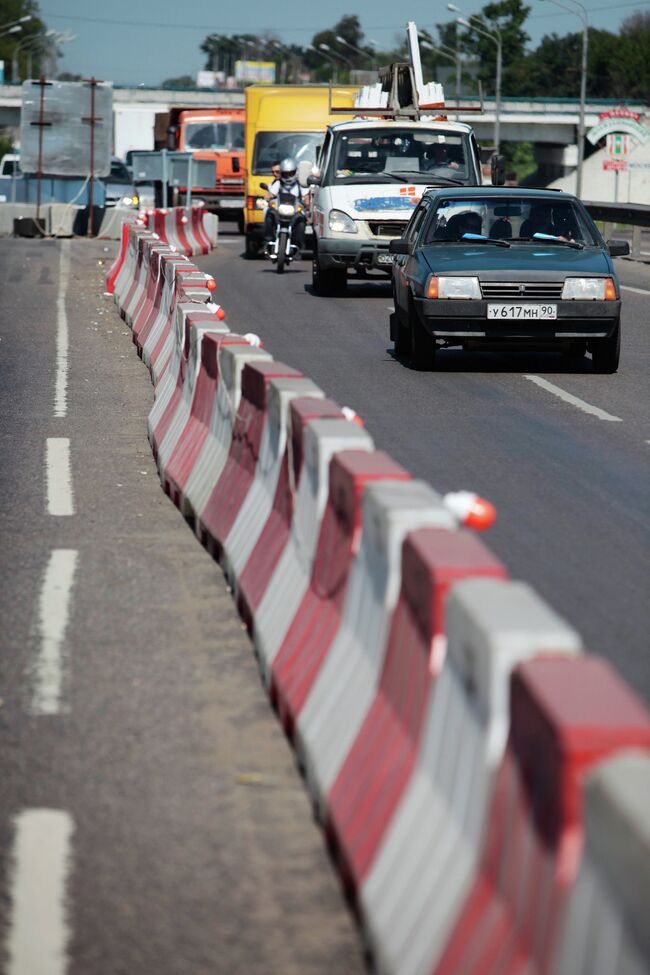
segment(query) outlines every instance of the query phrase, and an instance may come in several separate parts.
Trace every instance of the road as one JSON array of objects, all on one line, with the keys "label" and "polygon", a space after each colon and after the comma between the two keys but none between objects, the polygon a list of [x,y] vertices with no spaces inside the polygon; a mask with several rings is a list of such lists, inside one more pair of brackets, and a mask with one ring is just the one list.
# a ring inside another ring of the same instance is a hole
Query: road
[{"label": "road", "polygon": [[[0,539],[0,971],[5,975],[221,975],[361,973],[364,969],[359,938],[343,900],[294,760],[261,686],[252,652],[219,569],[203,550],[161,490],[145,431],[153,389],[112,301],[103,296],[103,267],[115,248],[98,242],[2,240],[0,307]],[[60,298],[68,271],[67,299]]]},{"label": "road", "polygon": [[646,698],[650,697],[650,499],[649,484],[650,422],[648,403],[650,364],[650,264],[616,261],[623,289],[622,356],[619,372],[613,376],[592,375],[589,362],[567,367],[558,355],[441,353],[439,370],[428,374],[413,372],[394,358],[388,335],[388,318],[392,302],[388,283],[354,281],[345,297],[323,298],[311,294],[309,261],[296,262],[280,277],[269,262],[244,260],[240,239],[225,225],[218,250],[198,262],[214,274],[231,329],[258,332],[272,355],[304,371],[335,399],[359,411],[378,446],[441,492],[463,488],[476,491],[496,504],[499,519],[487,537],[488,544],[505,561],[513,577],[525,579],[581,632],[587,648],[606,656]]}]

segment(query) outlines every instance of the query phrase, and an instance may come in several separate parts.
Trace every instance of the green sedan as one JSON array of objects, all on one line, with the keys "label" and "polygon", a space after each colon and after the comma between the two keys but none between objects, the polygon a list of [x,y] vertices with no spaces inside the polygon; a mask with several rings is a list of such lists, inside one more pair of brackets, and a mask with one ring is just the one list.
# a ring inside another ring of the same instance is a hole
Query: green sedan
[{"label": "green sedan", "polygon": [[463,188],[426,190],[401,238],[390,241],[389,251],[393,257],[392,279],[395,310],[391,316],[390,333],[397,355],[417,369],[435,369],[437,349],[456,346],[468,349],[552,349],[577,359],[590,351],[595,372],[616,373],[620,352],[620,289],[612,258],[630,253],[627,241],[604,241],[579,199],[562,192],[491,187]]}]

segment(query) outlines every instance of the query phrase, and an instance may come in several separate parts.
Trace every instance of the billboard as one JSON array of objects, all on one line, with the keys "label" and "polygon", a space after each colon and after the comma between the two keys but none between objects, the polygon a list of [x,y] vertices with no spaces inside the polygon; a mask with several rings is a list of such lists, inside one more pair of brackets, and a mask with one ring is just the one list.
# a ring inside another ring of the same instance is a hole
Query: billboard
[{"label": "billboard", "polygon": [[243,81],[274,84],[276,75],[276,66],[275,62],[269,61],[262,61],[240,60],[235,63],[235,77],[237,81]]},{"label": "billboard", "polygon": [[113,119],[113,91],[111,83],[97,82],[94,87],[94,109],[92,109],[92,85],[85,82],[49,82],[25,81],[22,86],[20,137],[21,141],[21,170],[26,173],[37,173],[39,166],[39,132],[42,133],[42,148],[41,171],[48,175],[71,176],[90,176],[91,134],[93,153],[93,176],[105,176],[110,172]]}]

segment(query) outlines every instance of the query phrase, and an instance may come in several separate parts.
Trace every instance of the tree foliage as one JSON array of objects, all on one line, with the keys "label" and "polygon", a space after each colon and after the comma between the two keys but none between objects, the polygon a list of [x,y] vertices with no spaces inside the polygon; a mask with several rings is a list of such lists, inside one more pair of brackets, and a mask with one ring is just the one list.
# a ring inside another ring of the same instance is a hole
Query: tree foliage
[{"label": "tree foliage", "polygon": [[[12,60],[16,57],[20,77],[24,79],[27,59],[24,48],[32,48],[32,69],[34,74],[38,74],[40,69],[40,59],[48,40],[44,37],[46,27],[39,15],[39,6],[36,0],[0,0],[0,24],[13,24],[23,16],[31,15],[31,20],[21,25],[21,31],[15,34],[5,34],[0,40],[0,59],[5,60],[5,76],[10,80]],[[40,36],[42,40],[36,40]]]}]

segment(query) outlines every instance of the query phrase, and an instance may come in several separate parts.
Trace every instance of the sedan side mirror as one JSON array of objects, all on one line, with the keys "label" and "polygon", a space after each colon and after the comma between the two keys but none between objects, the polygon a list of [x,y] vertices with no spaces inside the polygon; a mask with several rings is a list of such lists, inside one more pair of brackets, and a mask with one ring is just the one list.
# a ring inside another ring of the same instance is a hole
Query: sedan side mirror
[{"label": "sedan side mirror", "polygon": [[491,175],[492,185],[501,186],[505,184],[505,157],[500,154],[494,154],[491,158]]},{"label": "sedan side mirror", "polygon": [[409,255],[411,252],[411,246],[409,241],[398,238],[390,240],[388,250],[390,254],[399,255]]},{"label": "sedan side mirror", "polygon": [[611,257],[620,257],[630,255],[630,247],[627,241],[611,239],[606,242],[606,244],[608,251]]}]

